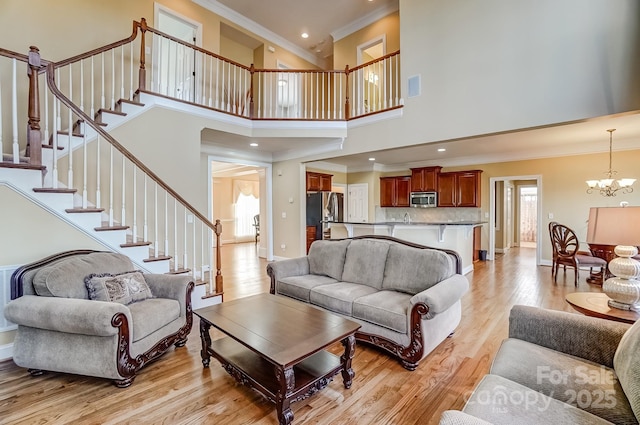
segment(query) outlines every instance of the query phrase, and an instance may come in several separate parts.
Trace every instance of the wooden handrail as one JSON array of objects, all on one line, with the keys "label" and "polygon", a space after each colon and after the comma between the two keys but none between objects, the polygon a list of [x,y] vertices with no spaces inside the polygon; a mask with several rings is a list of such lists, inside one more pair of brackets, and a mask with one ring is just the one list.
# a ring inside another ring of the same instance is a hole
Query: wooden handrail
[{"label": "wooden handrail", "polygon": [[176,192],[158,176],[134,155],[118,142],[107,132],[100,126],[95,124],[94,120],[72,102],[57,88],[55,80],[55,64],[51,63],[47,65],[47,84],[51,92],[66,106],[82,119],[99,134],[120,152],[125,157],[151,178],[154,182],[182,204],[188,210],[196,217],[204,223],[212,230],[216,230],[215,225],[211,222],[188,202]]},{"label": "wooden handrail", "polygon": [[354,72],[358,70],[374,64],[380,62],[397,55],[400,53],[400,50],[396,50],[398,51],[383,56],[379,58],[373,60],[357,66],[350,69],[350,72]]}]

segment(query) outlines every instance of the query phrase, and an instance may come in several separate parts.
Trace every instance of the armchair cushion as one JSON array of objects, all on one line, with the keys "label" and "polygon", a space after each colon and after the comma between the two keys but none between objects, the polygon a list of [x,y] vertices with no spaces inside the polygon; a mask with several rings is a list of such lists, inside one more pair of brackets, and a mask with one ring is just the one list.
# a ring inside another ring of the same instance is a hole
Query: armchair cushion
[{"label": "armchair cushion", "polygon": [[117,302],[126,305],[138,301],[153,297],[150,289],[145,280],[143,274],[139,271],[125,272],[127,273],[115,274],[106,273],[100,274],[91,274],[85,277],[85,284],[88,291],[88,295],[91,300]]},{"label": "armchair cushion", "polygon": [[599,364],[521,340],[509,338],[503,342],[492,364],[490,373],[520,384],[528,388],[568,404],[579,407],[597,416],[618,424],[635,424],[636,420],[631,408],[614,370]]},{"label": "armchair cushion", "polygon": [[132,326],[133,330],[132,341],[136,342],[144,338],[159,329],[179,318],[180,314],[180,305],[177,300],[154,298],[148,299],[143,302],[133,303],[128,306],[132,319]]},{"label": "armchair cushion", "polygon": [[37,295],[70,298],[89,299],[84,280],[87,275],[94,273],[121,273],[132,270],[134,268],[129,258],[120,254],[105,252],[96,252],[87,255],[72,257],[48,266],[43,267],[34,275],[33,285]]}]

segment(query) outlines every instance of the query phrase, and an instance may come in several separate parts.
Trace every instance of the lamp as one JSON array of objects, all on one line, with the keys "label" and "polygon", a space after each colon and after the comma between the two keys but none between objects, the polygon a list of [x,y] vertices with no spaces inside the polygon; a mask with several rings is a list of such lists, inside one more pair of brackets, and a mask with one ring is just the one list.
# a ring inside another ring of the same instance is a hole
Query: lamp
[{"label": "lamp", "polygon": [[[638,253],[637,247],[640,243],[640,207],[605,207],[590,209],[587,234],[587,241],[594,254],[608,261],[608,268],[614,276],[607,279],[603,284],[603,290],[610,298],[608,303],[610,307],[627,310],[640,309],[640,283],[637,279],[640,275],[640,262],[632,258]],[[615,245],[614,254],[611,249]]]},{"label": "lamp", "polygon": [[598,190],[601,195],[609,197],[615,196],[615,195],[618,190],[622,190],[622,193],[629,193],[633,192],[632,184],[634,183],[636,179],[624,178],[616,180],[612,177],[616,175],[617,171],[612,170],[612,134],[617,129],[609,129],[606,131],[610,133],[609,154],[609,170],[606,172],[607,178],[598,180],[587,180],[586,182],[589,187],[587,193],[593,193],[594,190]]}]

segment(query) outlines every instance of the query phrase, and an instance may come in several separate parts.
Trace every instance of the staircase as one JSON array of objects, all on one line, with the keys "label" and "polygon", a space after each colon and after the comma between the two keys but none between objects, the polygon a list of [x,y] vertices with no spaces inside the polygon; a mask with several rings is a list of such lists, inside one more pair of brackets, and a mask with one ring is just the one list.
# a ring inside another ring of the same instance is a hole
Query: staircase
[{"label": "staircase", "polygon": [[[56,64],[41,60],[36,49],[32,48],[28,56],[0,49],[0,110],[11,111],[11,123],[3,122],[0,111],[0,149],[3,153],[0,169],[0,183],[82,232],[108,249],[128,255],[137,267],[151,273],[190,274],[197,283],[192,300],[194,309],[222,301],[222,280],[219,250],[221,227],[220,222],[212,223],[187,202],[109,134],[114,128],[144,112],[146,106],[138,101],[139,95],[131,89],[128,96],[105,103],[105,88],[115,94],[116,76],[112,75],[109,85],[104,82],[105,74],[88,76],[72,64],[84,63],[72,60]],[[22,136],[18,122],[28,122],[26,149],[20,149]],[[93,85],[102,79],[99,108],[95,108]],[[2,146],[7,134],[11,134],[10,154]],[[91,104],[85,107],[83,90],[90,89]],[[74,88],[82,94],[77,101],[71,101]],[[216,247],[216,271],[212,271],[214,242]],[[28,80],[19,71],[26,64],[29,71]],[[69,76],[65,85],[61,81],[61,71]],[[95,62],[95,53],[82,58]],[[115,57],[112,45],[106,54]],[[105,51],[97,52],[104,60]],[[2,95],[10,91],[12,96]]]}]

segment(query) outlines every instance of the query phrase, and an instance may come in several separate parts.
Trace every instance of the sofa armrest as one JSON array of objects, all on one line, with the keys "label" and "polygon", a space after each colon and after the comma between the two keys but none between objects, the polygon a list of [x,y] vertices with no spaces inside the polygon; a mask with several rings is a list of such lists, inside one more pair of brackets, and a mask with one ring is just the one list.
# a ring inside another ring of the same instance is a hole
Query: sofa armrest
[{"label": "sofa armrest", "polygon": [[79,299],[26,295],[9,302],[4,309],[4,315],[10,321],[18,325],[60,332],[96,336],[108,336],[117,335],[119,329],[111,324],[112,319],[117,313],[122,313],[127,317],[130,328],[132,323],[130,311],[125,305],[117,303]]},{"label": "sofa armrest", "polygon": [[593,317],[589,317],[562,311],[549,310],[527,306],[517,305],[512,308],[509,319],[509,337],[526,341],[558,351],[592,361],[613,368],[613,357],[622,336],[631,325]]},{"label": "sofa armrest", "polygon": [[411,305],[422,303],[426,304],[429,309],[426,319],[432,319],[435,315],[445,311],[455,303],[468,291],[469,285],[468,280],[462,275],[456,274],[444,280],[429,288],[414,295],[410,300]]},{"label": "sofa armrest", "polygon": [[443,412],[440,420],[439,425],[491,425],[491,423],[473,416],[461,411],[452,410],[448,410]]},{"label": "sofa armrest", "polygon": [[290,259],[288,259],[272,262],[267,265],[267,273],[271,279],[270,293],[275,294],[275,283],[280,279],[293,276],[297,276],[309,274],[309,262],[307,256]]},{"label": "sofa armrest", "polygon": [[151,290],[152,295],[157,298],[164,298],[178,300],[180,307],[180,314],[184,317],[187,313],[187,297],[191,297],[192,290],[188,290],[189,285],[193,280],[192,276],[181,275],[159,274],[144,274],[144,277]]}]

